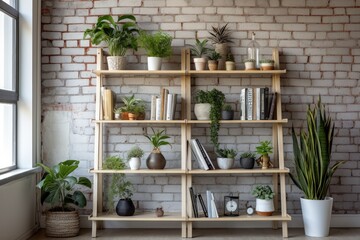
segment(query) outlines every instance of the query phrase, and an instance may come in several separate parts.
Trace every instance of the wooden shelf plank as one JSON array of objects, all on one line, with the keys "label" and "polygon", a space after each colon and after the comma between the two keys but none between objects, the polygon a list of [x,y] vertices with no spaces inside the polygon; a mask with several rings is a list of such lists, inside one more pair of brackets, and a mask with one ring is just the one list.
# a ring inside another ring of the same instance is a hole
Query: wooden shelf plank
[{"label": "wooden shelf plank", "polygon": [[186,120],[93,120],[94,123],[100,123],[119,124],[156,124],[179,124],[186,123]]},{"label": "wooden shelf plank", "polygon": [[157,70],[153,71],[145,70],[93,70],[93,74],[94,73],[99,76],[99,75],[112,76],[128,75],[133,76],[138,75],[145,76],[160,75],[179,76],[186,74],[184,70]]},{"label": "wooden shelf plank", "polygon": [[223,169],[207,170],[197,169],[193,170],[189,170],[188,173],[194,175],[205,175],[224,174],[269,174],[284,173],[288,173],[291,171],[287,168],[281,169],[277,168],[261,169],[262,168],[248,169],[242,169],[238,168],[240,169],[229,169],[225,170]]},{"label": "wooden shelf plank", "polygon": [[[220,123],[227,124],[261,124],[266,123],[270,124],[279,123],[287,123],[288,121],[288,119],[283,119],[281,120],[220,120]],[[210,124],[210,120],[188,120],[187,123],[198,124]]]},{"label": "wooden shelf plank", "polygon": [[206,217],[198,218],[189,218],[188,221],[211,222],[215,221],[224,222],[245,221],[291,221],[291,216],[287,214],[286,216],[282,216],[278,213],[274,214],[271,216],[260,216],[255,213],[253,213],[255,214],[250,216],[248,215],[242,215],[234,217],[226,217],[222,216],[218,218],[204,218]]},{"label": "wooden shelf plank", "polygon": [[185,217],[181,217],[181,213],[165,213],[163,217],[157,217],[155,213],[156,212],[144,212],[142,213],[136,213],[132,216],[119,216],[115,214],[106,214],[106,213],[98,215],[97,217],[89,216],[89,220],[98,221],[158,221],[156,222],[165,221],[167,222],[172,221],[177,221],[179,222],[184,221],[187,219]]},{"label": "wooden shelf plank", "polygon": [[197,76],[204,75],[260,75],[264,74],[268,75],[279,74],[285,74],[286,72],[286,70],[267,70],[269,71],[261,70],[232,70],[234,71],[221,70],[212,71],[206,70],[200,71],[192,70],[191,70],[187,72],[191,75]]},{"label": "wooden shelf plank", "polygon": [[186,172],[185,170],[177,169],[148,169],[130,170],[131,169],[117,170],[107,169],[97,170],[91,169],[90,172],[93,173],[102,173],[106,174],[106,173],[110,174],[111,173],[116,173],[135,174],[185,174]]}]

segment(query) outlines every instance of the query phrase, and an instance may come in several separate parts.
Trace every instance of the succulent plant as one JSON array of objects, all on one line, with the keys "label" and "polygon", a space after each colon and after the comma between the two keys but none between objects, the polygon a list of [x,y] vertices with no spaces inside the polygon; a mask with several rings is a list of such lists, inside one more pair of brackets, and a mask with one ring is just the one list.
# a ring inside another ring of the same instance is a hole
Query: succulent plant
[{"label": "succulent plant", "polygon": [[259,61],[261,62],[259,63],[274,63],[274,60],[270,59],[263,59]]},{"label": "succulent plant", "polygon": [[212,42],[216,44],[217,43],[233,43],[230,36],[231,32],[227,27],[229,25],[227,24],[222,27],[212,27],[212,31],[209,31],[209,33],[211,36],[209,38]]},{"label": "succulent plant", "polygon": [[208,41],[209,40],[205,39],[202,41],[201,41],[198,39],[196,39],[196,43],[195,44],[190,46],[191,54],[195,57],[200,58],[208,52],[209,48],[206,47]]},{"label": "succulent plant", "polygon": [[221,59],[221,55],[214,50],[210,50],[208,56],[209,60],[213,60],[216,61],[220,59]]}]

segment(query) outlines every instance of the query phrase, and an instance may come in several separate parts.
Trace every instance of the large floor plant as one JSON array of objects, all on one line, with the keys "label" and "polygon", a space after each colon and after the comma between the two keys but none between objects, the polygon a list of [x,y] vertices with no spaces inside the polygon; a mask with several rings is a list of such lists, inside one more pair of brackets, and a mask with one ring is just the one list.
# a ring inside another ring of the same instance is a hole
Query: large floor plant
[{"label": "large floor plant", "polygon": [[[293,127],[292,129],[293,147],[295,166],[295,173],[291,173],[290,176],[295,184],[304,192],[305,197],[301,199],[305,231],[306,235],[310,236],[321,237],[327,236],[329,232],[332,204],[332,198],[327,197],[332,177],[337,168],[346,161],[339,161],[331,166],[331,155],[334,132],[334,125],[332,122],[331,117],[327,115],[324,104],[321,103],[321,97],[313,108],[309,106],[307,112],[307,132],[301,129],[299,139]],[[318,217],[325,217],[321,219],[315,219]],[[327,206],[323,206],[326,202]],[[318,214],[314,212],[319,211]]]}]

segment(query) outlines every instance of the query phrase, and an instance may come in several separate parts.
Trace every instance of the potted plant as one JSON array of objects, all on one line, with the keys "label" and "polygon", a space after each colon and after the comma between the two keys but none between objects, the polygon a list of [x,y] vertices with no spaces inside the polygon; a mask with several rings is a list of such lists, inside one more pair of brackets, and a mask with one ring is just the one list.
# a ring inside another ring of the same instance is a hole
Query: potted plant
[{"label": "potted plant", "polygon": [[125,105],[120,108],[121,112],[121,120],[136,120],[137,116],[136,114],[139,113],[138,108],[140,106],[143,106],[143,110],[145,111],[145,109],[144,105],[142,105],[143,101],[142,99],[136,98],[135,99],[134,93],[132,96],[128,97],[123,97],[122,100],[124,104]]},{"label": "potted plant", "polygon": [[256,67],[256,60],[254,59],[245,59],[244,62],[245,66],[245,70],[254,70],[258,69]]},{"label": "potted plant", "polygon": [[271,161],[270,162],[270,158],[269,154],[271,154],[273,149],[273,148],[270,141],[261,141],[259,146],[256,147],[256,152],[261,155],[256,161],[258,165],[262,167],[262,169],[268,169],[269,167],[273,167],[273,165]]},{"label": "potted plant", "polygon": [[231,106],[230,104],[225,104],[223,107],[222,113],[221,113],[223,121],[224,120],[233,120],[234,116],[234,111]]},{"label": "potted plant", "polygon": [[233,54],[229,53],[228,53],[226,57],[226,59],[225,66],[227,71],[231,71],[236,69],[234,58]]},{"label": "potted plant", "polygon": [[264,59],[260,60],[260,66],[261,70],[273,70],[274,68],[274,60],[268,59]]},{"label": "potted plant", "polygon": [[231,39],[231,33],[229,29],[228,28],[228,24],[227,24],[222,27],[212,27],[212,31],[209,31],[210,36],[209,38],[213,43],[215,46],[215,51],[221,55],[221,60],[219,61],[219,65],[218,69],[221,70],[225,70],[225,63],[226,57],[228,53],[228,43],[234,43]]},{"label": "potted plant", "polygon": [[248,151],[250,152],[245,152],[240,155],[240,165],[242,168],[249,169],[253,169],[254,167],[255,161],[255,157],[256,157],[255,153]]},{"label": "potted plant", "polygon": [[68,176],[79,167],[79,161],[75,160],[67,160],[62,162],[61,162],[51,168],[41,163],[36,164],[41,167],[42,167],[45,173],[41,181],[36,185],[41,191],[41,204],[47,203],[51,204],[51,208],[46,213],[46,235],[50,237],[71,237],[79,235],[80,223],[79,212],[71,206],[71,204],[79,207],[85,207],[87,203],[86,198],[81,190],[76,187],[79,185],[91,188],[91,183],[89,179],[85,177]]},{"label": "potted plant", "polygon": [[121,119],[121,114],[122,110],[119,106],[118,108],[114,108],[115,119],[117,120]]},{"label": "potted plant", "polygon": [[[119,198],[115,209],[117,214],[120,216],[130,216],[134,215],[135,211],[135,207],[131,198],[133,194],[133,186],[131,182],[127,180],[125,174],[116,173],[116,174],[110,174],[111,180],[110,184],[107,189],[107,207],[110,212],[114,212],[114,199]],[[121,170],[125,169],[125,165],[124,160],[116,156],[110,156],[105,159],[103,166],[104,169]]]},{"label": "potted plant", "polygon": [[270,186],[266,185],[258,185],[253,189],[252,194],[256,199],[256,213],[261,216],[271,216],[274,211],[274,206],[273,199],[274,195],[275,195]]},{"label": "potted plant", "polygon": [[220,169],[229,169],[233,167],[235,156],[236,158],[237,152],[235,149],[226,149],[228,148],[221,149],[220,147],[217,151],[217,155],[218,155],[217,159],[217,163]]},{"label": "potted plant", "polygon": [[326,113],[324,104],[321,103],[320,97],[313,109],[310,105],[307,110],[307,132],[301,129],[299,139],[293,127],[292,130],[293,148],[295,168],[295,172],[290,173],[290,177],[298,188],[302,190],[305,196],[300,198],[305,231],[306,236],[323,237],[328,236],[331,216],[333,199],[327,196],[331,181],[332,176],[339,166],[346,162],[344,161],[339,161],[330,166],[332,147],[334,132],[334,125],[330,116]]},{"label": "potted plant", "polygon": [[218,70],[218,60],[221,59],[221,55],[214,50],[209,50],[208,55],[208,66],[209,70],[214,71],[214,70]]},{"label": "potted plant", "polygon": [[171,144],[165,140],[171,138],[163,132],[165,132],[165,130],[160,131],[160,130],[156,131],[152,128],[151,127],[153,134],[152,136],[148,135],[144,135],[150,142],[153,146],[153,150],[152,151],[146,160],[147,167],[150,169],[164,169],[166,164],[166,160],[162,153],[161,154],[160,148],[161,146],[170,145],[171,147]]},{"label": "potted plant", "polygon": [[[210,91],[206,91],[202,90],[198,91],[195,96],[196,103],[194,107],[194,112],[198,120],[210,120],[210,134],[211,140],[216,150],[218,149],[218,132],[220,127],[221,111],[223,104],[224,106],[225,97],[224,93],[214,88]],[[199,105],[199,103],[206,103],[210,104],[210,108],[209,112],[205,112],[202,108],[202,106],[206,106],[208,108],[209,105],[202,105],[204,104]]]},{"label": "potted plant", "polygon": [[140,148],[141,147],[135,146],[128,151],[127,156],[128,163],[131,170],[137,170],[140,168],[141,164],[141,158],[144,154],[144,151]]},{"label": "potted plant", "polygon": [[202,42],[198,39],[196,39],[196,43],[195,44],[190,46],[190,50],[192,55],[194,56],[195,70],[205,70],[206,63],[206,59],[205,56],[207,53],[209,49],[206,45],[207,45],[208,40],[206,39],[205,38]]},{"label": "potted plant", "polygon": [[[86,29],[83,36],[85,38],[89,36],[92,44],[97,45],[104,41],[108,46],[110,55],[107,59],[108,65],[109,70],[125,69],[126,63],[126,58],[124,57],[128,49],[132,49],[137,50],[138,45],[137,42],[137,38],[139,31],[139,29],[136,22],[136,18],[132,15],[125,15],[119,16],[116,22],[111,15],[105,15],[99,17],[96,24],[90,29]],[[123,22],[123,20],[128,20],[127,22]]]},{"label": "potted plant", "polygon": [[172,41],[172,37],[169,34],[159,31],[153,34],[149,34],[143,31],[140,34],[138,41],[139,41],[139,45],[146,50],[148,57],[148,70],[161,70],[162,58],[169,57],[172,55],[172,49],[171,45]]}]

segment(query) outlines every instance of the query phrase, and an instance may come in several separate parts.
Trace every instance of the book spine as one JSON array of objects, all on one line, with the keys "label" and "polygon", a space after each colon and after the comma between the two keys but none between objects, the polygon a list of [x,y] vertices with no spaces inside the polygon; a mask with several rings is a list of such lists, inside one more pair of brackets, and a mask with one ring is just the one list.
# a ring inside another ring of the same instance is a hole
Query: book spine
[{"label": "book spine", "polygon": [[203,146],[198,139],[195,139],[198,146],[205,161],[209,169],[211,170],[215,169],[209,156],[207,153],[207,152]]},{"label": "book spine", "polygon": [[269,89],[270,88],[266,87],[264,89],[264,114],[263,118],[264,120],[267,119],[269,110]]},{"label": "book spine", "polygon": [[198,158],[199,167],[203,168],[205,170],[209,170],[209,168],[199,148],[197,143],[196,143],[195,139],[191,139],[190,141],[191,143],[191,147],[193,147],[194,152],[196,155],[197,160]]},{"label": "book spine", "polygon": [[211,191],[207,190],[206,193],[207,202],[208,218],[212,218],[212,214],[211,201]]},{"label": "book spine", "polygon": [[197,195],[201,206],[205,217],[208,217],[208,212],[205,204],[201,195],[202,194],[199,194]]},{"label": "book spine", "polygon": [[247,112],[246,110],[247,119],[245,120],[253,120],[252,116],[253,110],[253,89],[251,88],[247,88],[246,104]]},{"label": "book spine", "polygon": [[156,101],[157,97],[156,95],[152,95],[151,98],[151,109],[150,116],[150,120],[156,120]]},{"label": "book spine", "polygon": [[156,116],[155,120],[161,120],[161,98],[157,98],[156,101],[156,111],[155,118]]},{"label": "book spine", "polygon": [[211,206],[212,214],[212,218],[217,218],[219,217],[216,205],[215,200],[213,193],[211,193]]},{"label": "book spine", "polygon": [[245,115],[246,111],[245,106],[247,105],[245,105],[246,89],[244,88],[242,88],[240,92],[240,120],[246,120],[246,113]]},{"label": "book spine", "polygon": [[173,94],[169,94],[167,95],[166,108],[166,120],[174,120],[172,119],[172,115],[173,99]]},{"label": "book spine", "polygon": [[104,89],[103,101],[104,107],[103,106],[104,112],[104,120],[113,120],[113,113],[114,107],[113,94],[111,90],[109,89]]},{"label": "book spine", "polygon": [[278,93],[274,92],[273,95],[270,108],[269,116],[269,120],[273,120],[275,108],[276,102],[277,94]]},{"label": "book spine", "polygon": [[173,121],[175,118],[176,109],[177,101],[177,94],[174,93],[172,96],[173,98],[172,104],[172,108],[170,109],[172,109],[171,118]]},{"label": "book spine", "polygon": [[253,110],[254,114],[253,116],[253,120],[260,120],[261,110],[261,88],[254,88],[253,104],[254,108]]},{"label": "book spine", "polygon": [[197,208],[196,197],[195,195],[192,187],[189,187],[189,190],[192,203],[193,211],[195,219],[196,218],[198,218],[198,212]]}]

